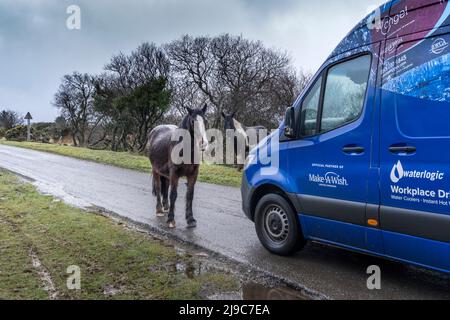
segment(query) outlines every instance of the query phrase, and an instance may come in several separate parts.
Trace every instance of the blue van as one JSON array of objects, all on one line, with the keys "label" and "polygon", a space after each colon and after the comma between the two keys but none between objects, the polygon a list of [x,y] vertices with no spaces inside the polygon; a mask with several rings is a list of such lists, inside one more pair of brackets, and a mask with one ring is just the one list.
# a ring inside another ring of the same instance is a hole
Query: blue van
[{"label": "blue van", "polygon": [[[250,153],[242,185],[243,207],[246,214],[255,223],[258,236],[264,247],[275,254],[290,255],[303,248],[307,241],[315,241],[450,273],[450,5],[447,0],[395,0],[387,3],[357,25],[339,45],[323,65],[292,107],[288,109],[285,120],[279,130]],[[270,176],[262,171],[271,164],[262,164],[258,156],[263,151],[270,153],[272,139],[279,139],[279,166]]]}]

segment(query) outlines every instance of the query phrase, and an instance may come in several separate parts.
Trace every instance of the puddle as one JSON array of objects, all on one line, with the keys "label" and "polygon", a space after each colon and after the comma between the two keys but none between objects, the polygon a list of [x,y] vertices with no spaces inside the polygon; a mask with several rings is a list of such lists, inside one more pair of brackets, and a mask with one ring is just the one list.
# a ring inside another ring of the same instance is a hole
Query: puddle
[{"label": "puddle", "polygon": [[302,293],[298,291],[284,286],[276,287],[271,287],[264,285],[256,283],[251,282],[242,284],[241,291],[239,292],[234,292],[220,293],[212,295],[208,297],[209,300],[224,301],[234,300],[255,301],[269,301],[267,300],[275,301],[279,300],[284,301],[290,301],[311,300],[311,298],[302,294]]},{"label": "puddle", "polygon": [[[251,300],[310,300],[311,298],[294,289],[284,286],[271,286],[253,282],[243,282],[239,291],[218,293],[208,296],[208,300]],[[200,276],[214,270],[214,266],[209,265],[207,262],[201,259],[201,255],[192,255],[181,249],[177,248],[177,252],[180,258],[180,259],[172,268],[173,272],[182,273],[190,279]]]},{"label": "puddle", "polygon": [[232,292],[228,293],[220,293],[212,295],[207,297],[208,300],[217,301],[233,301],[242,300],[242,294],[239,292]]},{"label": "puddle", "polygon": [[175,271],[179,273],[184,273],[185,276],[190,279],[194,279],[194,278],[202,275],[207,273],[210,269],[201,261],[194,261],[190,255],[187,259],[183,261],[179,261],[174,267]]},{"label": "puddle", "polygon": [[122,289],[117,288],[113,286],[108,285],[104,287],[103,295],[104,294],[106,296],[111,297],[115,296],[121,293],[122,293]]},{"label": "puddle", "polygon": [[68,193],[64,190],[64,186],[59,184],[55,183],[51,185],[50,184],[37,181],[34,181],[33,184],[37,189],[42,194],[51,196],[55,198],[68,204],[81,209],[88,209],[91,205],[90,203],[79,198],[73,196]]},{"label": "puddle", "polygon": [[242,299],[245,300],[307,300],[311,299],[298,291],[285,286],[275,287],[271,288],[260,284],[254,283],[248,283],[243,285],[242,290]]}]

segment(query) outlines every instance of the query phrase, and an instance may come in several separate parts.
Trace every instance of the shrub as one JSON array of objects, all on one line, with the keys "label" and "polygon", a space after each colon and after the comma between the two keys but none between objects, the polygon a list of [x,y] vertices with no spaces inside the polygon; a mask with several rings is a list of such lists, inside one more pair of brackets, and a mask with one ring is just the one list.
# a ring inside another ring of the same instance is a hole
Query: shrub
[{"label": "shrub", "polygon": [[7,140],[16,141],[23,142],[21,141],[26,141],[27,137],[27,127],[22,125],[19,125],[7,131],[6,130],[5,137]]},{"label": "shrub", "polygon": [[70,129],[69,129],[60,123],[34,123],[32,126],[32,137],[33,141],[37,142],[48,143],[52,141],[58,141],[62,137],[66,136],[70,134]]}]

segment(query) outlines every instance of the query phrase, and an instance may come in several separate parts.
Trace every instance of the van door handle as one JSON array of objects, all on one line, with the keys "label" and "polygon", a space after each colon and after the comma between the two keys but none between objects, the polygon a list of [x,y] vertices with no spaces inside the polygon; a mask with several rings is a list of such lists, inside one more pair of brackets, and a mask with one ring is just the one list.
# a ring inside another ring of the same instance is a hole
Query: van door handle
[{"label": "van door handle", "polygon": [[405,145],[407,146],[391,146],[389,149],[390,152],[396,154],[412,154],[416,153],[417,149],[417,148],[413,146],[409,146]]},{"label": "van door handle", "polygon": [[365,152],[365,148],[360,146],[347,146],[342,149],[344,153],[351,155],[359,155],[364,153]]}]

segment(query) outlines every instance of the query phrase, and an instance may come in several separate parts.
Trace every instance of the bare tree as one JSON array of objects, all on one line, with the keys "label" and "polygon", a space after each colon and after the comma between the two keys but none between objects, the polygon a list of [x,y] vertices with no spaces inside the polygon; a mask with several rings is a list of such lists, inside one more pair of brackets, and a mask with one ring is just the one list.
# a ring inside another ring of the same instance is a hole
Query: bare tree
[{"label": "bare tree", "polygon": [[[286,53],[266,48],[260,41],[250,41],[240,37],[234,37],[226,35],[213,39],[212,45],[214,58],[217,62],[217,74],[221,86],[227,88],[228,98],[224,107],[229,112],[234,112],[239,114],[241,118],[249,124],[262,124],[268,127],[274,127],[279,123],[273,123],[274,116],[287,107],[281,85],[295,79],[289,73],[290,61]],[[277,101],[277,97],[284,98]],[[277,93],[281,93],[278,97]]]},{"label": "bare tree", "polygon": [[211,37],[201,37],[193,38],[186,35],[180,39],[171,43],[165,47],[175,72],[178,73],[177,78],[191,85],[195,85],[209,100],[214,106],[219,107],[219,101],[220,97],[217,92],[221,90],[217,86],[214,75],[215,67],[215,62],[211,53]]},{"label": "bare tree", "polygon": [[23,124],[23,120],[22,118],[17,112],[9,110],[4,110],[0,112],[0,128],[2,128],[6,130],[9,130],[15,127],[15,126]]},{"label": "bare tree", "polygon": [[[269,127],[276,127],[285,109],[294,102],[297,91],[298,78],[291,65],[290,59],[285,52],[267,48],[259,41],[252,41],[245,39],[241,36],[233,36],[226,34],[215,38],[207,37],[195,37],[185,36],[165,46],[176,74],[174,83],[182,83],[191,92],[195,92],[196,100],[208,99],[213,107],[213,122],[215,126],[219,125],[221,112],[236,112],[241,120],[250,125],[260,124]],[[184,100],[179,95],[185,96],[186,90],[175,90],[174,95],[174,100],[179,108],[179,100]]]},{"label": "bare tree", "polygon": [[53,104],[60,110],[60,114],[66,119],[71,129],[74,146],[87,146],[87,137],[89,130],[95,129],[89,126],[93,123],[95,123],[96,117],[93,107],[93,100],[95,89],[93,77],[87,74],[83,74],[75,72],[70,75],[63,76],[62,82],[56,94],[55,95]]}]

